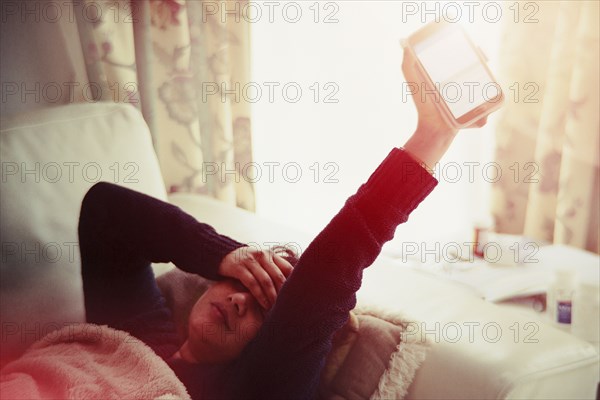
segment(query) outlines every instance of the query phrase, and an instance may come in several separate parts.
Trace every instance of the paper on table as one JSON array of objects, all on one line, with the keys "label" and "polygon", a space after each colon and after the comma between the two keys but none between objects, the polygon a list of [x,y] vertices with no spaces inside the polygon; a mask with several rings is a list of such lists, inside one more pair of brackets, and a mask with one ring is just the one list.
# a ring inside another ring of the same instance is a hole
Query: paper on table
[{"label": "paper on table", "polygon": [[434,275],[451,281],[471,290],[477,295],[489,301],[498,302],[509,299],[546,293],[554,275],[554,271],[559,268],[569,268],[577,272],[579,278],[591,282],[600,282],[600,256],[586,251],[563,245],[541,246],[533,256],[528,258],[529,262],[513,265],[503,265],[489,263],[480,259],[475,259],[471,262],[467,261],[447,262],[449,261],[423,263],[408,256],[402,264],[417,271]]},{"label": "paper on table", "polygon": [[516,297],[545,293],[550,281],[550,276],[547,269],[538,264],[527,264],[510,266],[490,264],[479,259],[472,262],[456,262],[452,263],[446,262],[434,264],[423,264],[413,265],[414,269],[430,273],[466,286],[473,290],[484,299],[495,302]]}]

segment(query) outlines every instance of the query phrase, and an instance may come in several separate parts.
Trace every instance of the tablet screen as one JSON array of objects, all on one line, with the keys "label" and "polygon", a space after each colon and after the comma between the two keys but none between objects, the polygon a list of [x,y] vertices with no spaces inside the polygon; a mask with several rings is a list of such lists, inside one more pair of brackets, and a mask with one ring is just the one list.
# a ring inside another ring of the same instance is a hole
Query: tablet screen
[{"label": "tablet screen", "polygon": [[470,111],[488,101],[493,101],[500,93],[499,87],[489,74],[462,30],[454,27],[450,27],[439,31],[432,36],[414,45],[414,49],[423,66],[438,89],[456,120]]}]

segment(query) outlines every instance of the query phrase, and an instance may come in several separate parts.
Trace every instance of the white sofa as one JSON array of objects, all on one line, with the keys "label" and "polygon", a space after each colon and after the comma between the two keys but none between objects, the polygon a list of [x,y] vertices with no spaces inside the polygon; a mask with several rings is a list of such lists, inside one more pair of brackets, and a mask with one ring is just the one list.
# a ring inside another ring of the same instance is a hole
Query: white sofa
[{"label": "white sofa", "polygon": [[[84,321],[84,315],[76,228],[81,199],[86,191],[97,179],[97,171],[101,172],[103,180],[115,182],[163,199],[167,198],[147,128],[137,110],[127,106],[107,103],[62,106],[2,121],[0,154],[2,177],[0,196],[2,251],[0,300],[2,325],[2,363],[18,356],[30,343],[63,324]],[[599,379],[598,356],[594,346],[547,325],[536,323],[535,333],[524,329],[529,320],[507,309],[481,300],[455,286],[401,267],[382,255],[366,272],[363,287],[359,293],[359,303],[374,303],[400,311],[415,321],[410,334],[420,335],[432,343],[431,350],[410,387],[407,399],[594,399]],[[292,243],[304,249],[311,239],[306,234],[212,199],[192,194],[173,194],[169,200],[218,230],[243,242],[264,245],[269,242]],[[173,266],[156,266],[157,274]],[[394,282],[393,290],[381,290],[390,287],[389,282]]]}]

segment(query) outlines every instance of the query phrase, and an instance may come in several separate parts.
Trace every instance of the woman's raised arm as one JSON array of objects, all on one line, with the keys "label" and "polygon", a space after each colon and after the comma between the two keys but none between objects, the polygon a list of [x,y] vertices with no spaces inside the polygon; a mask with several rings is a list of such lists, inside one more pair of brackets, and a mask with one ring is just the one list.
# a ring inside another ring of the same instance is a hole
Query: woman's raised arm
[{"label": "woman's raised arm", "polygon": [[[363,269],[371,265],[379,254],[384,243],[392,239],[398,225],[406,221],[409,215],[437,184],[430,171],[449,147],[457,132],[446,125],[433,104],[415,99],[419,117],[418,129],[403,148],[394,148],[356,193],[347,200],[342,208],[303,253],[294,270],[280,292],[278,300],[257,336],[246,348],[240,359],[236,376],[240,377],[235,393],[235,398],[270,399],[309,399],[315,397],[321,370],[331,346],[332,335],[347,321],[349,311],[355,307],[356,300],[355,293],[360,288]],[[406,52],[403,68],[407,80],[422,83],[415,69],[414,61]]]},{"label": "woman's raised arm", "polygon": [[379,254],[384,243],[393,238],[397,225],[407,220],[409,214],[436,185],[436,180],[407,153],[399,149],[393,149],[372,175],[346,203],[338,213],[311,243],[301,256],[293,272],[279,293],[278,299],[256,338],[248,345],[242,354],[236,375],[240,379],[234,398],[271,399],[287,398],[308,399],[314,397],[321,368],[330,349],[332,336],[346,321],[356,302],[355,294],[361,285],[362,270],[372,264]]}]

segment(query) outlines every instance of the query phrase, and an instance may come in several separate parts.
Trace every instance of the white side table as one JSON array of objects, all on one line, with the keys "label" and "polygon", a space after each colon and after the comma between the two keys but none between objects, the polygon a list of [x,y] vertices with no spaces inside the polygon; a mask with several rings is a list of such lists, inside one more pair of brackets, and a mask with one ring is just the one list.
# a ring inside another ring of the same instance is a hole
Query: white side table
[{"label": "white side table", "polygon": [[[595,254],[563,245],[549,245],[540,247],[529,259],[528,263],[517,265],[508,265],[490,264],[480,259],[470,261],[426,263],[413,262],[409,264],[413,269],[432,274],[440,278],[457,284],[487,300],[520,313],[541,323],[553,326],[564,331],[571,333],[589,342],[599,350],[600,334],[598,327],[600,323],[600,311],[585,313],[585,322],[573,320],[573,326],[553,323],[547,308],[554,306],[546,303],[546,293],[557,269],[570,269],[577,275],[576,279],[597,284],[600,292],[600,257]],[[579,306],[574,300],[573,311]]]},{"label": "white side table", "polygon": [[[587,304],[584,313],[580,315],[584,317],[586,321],[577,321],[575,317],[575,311],[577,307],[581,307],[574,298],[573,304],[572,325],[554,323],[548,308],[557,306],[553,304],[546,304],[545,310],[541,309],[539,301],[532,297],[525,297],[506,300],[497,304],[512,308],[517,312],[523,313],[543,323],[549,324],[557,328],[575,335],[593,344],[600,353],[600,311],[596,303],[594,308],[591,304]],[[576,275],[576,282],[582,281],[597,286],[600,293],[600,257],[595,254],[563,245],[543,246],[537,255],[539,262],[548,272],[547,283],[551,280],[555,270],[559,268],[572,270]]]}]

